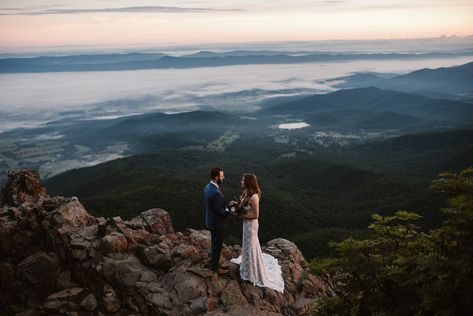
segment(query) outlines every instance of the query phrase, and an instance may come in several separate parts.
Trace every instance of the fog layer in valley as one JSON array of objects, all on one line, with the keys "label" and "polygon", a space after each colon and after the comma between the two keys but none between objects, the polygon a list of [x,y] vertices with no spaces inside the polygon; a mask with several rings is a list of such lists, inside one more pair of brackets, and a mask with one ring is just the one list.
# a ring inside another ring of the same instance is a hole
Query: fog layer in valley
[{"label": "fog layer in valley", "polygon": [[153,111],[162,111],[168,113],[184,112],[199,109],[208,110],[213,109],[235,111],[252,111],[258,109],[258,105],[262,99],[276,96],[327,92],[336,90],[337,81],[325,82],[326,79],[345,76],[355,72],[375,72],[400,74],[422,68],[446,67],[471,62],[472,56],[447,59],[361,61],[333,62],[281,65],[254,65],[200,68],[101,72],[71,72],[24,74],[0,74],[0,132],[21,127],[35,127],[49,121],[67,118],[107,119]]}]

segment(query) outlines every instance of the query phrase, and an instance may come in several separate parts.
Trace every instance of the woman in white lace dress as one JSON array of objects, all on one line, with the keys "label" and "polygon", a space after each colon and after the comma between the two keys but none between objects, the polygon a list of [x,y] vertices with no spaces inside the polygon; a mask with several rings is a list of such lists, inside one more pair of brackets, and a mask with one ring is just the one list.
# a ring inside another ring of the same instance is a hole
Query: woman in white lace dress
[{"label": "woman in white lace dress", "polygon": [[238,216],[243,219],[242,254],[237,258],[231,260],[232,263],[240,264],[240,275],[243,280],[250,281],[253,285],[271,288],[282,293],[284,292],[284,281],[282,277],[281,268],[276,258],[266,253],[262,253],[258,236],[258,230],[259,224],[258,220],[260,212],[259,203],[261,197],[261,193],[256,176],[253,174],[244,174],[241,183],[244,192],[240,198],[240,206],[246,209],[244,213]]}]

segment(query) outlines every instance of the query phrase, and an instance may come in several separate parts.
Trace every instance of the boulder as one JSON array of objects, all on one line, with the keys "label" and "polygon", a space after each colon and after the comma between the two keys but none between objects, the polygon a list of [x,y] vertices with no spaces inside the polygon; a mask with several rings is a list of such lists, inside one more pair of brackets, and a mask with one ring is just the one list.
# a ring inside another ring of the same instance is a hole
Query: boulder
[{"label": "boulder", "polygon": [[143,263],[144,264],[155,269],[166,272],[170,269],[172,265],[171,258],[169,250],[159,246],[160,245],[155,245],[147,247],[141,247],[136,250],[137,254]]},{"label": "boulder", "polygon": [[80,306],[82,308],[86,310],[91,312],[95,310],[97,308],[98,304],[96,299],[94,295],[92,293],[88,295],[81,301]]},{"label": "boulder", "polygon": [[82,295],[85,289],[78,287],[74,287],[72,288],[66,289],[56,293],[49,295],[46,300],[42,306],[49,313],[58,313],[65,314],[71,310],[78,309],[79,303],[82,299]]},{"label": "boulder", "polygon": [[134,255],[130,254],[115,254],[109,257],[105,257],[104,260],[102,274],[106,279],[108,281],[113,283],[120,284],[127,287],[133,287],[137,281],[139,281],[145,269]]},{"label": "boulder", "polygon": [[72,198],[69,202],[61,205],[55,211],[54,217],[57,225],[62,225],[66,224],[76,228],[83,228],[83,226],[87,226],[95,223],[96,222],[95,218],[88,213],[81,204],[78,199]]},{"label": "boulder", "polygon": [[116,232],[112,232],[101,239],[100,245],[100,249],[103,254],[115,253],[119,252],[123,252],[127,251],[128,247],[128,243],[126,238],[123,234]]},{"label": "boulder", "polygon": [[189,242],[193,245],[197,247],[205,249],[209,249],[210,248],[211,240],[210,231],[206,230],[197,230],[189,228],[187,228],[185,232],[185,234],[188,238]]},{"label": "boulder", "polygon": [[267,243],[268,247],[273,247],[281,250],[286,258],[295,263],[297,263],[301,264],[305,262],[307,262],[306,261],[302,254],[296,245],[292,242],[288,240],[281,238],[277,238],[279,239],[274,239],[270,241]]},{"label": "boulder", "polygon": [[[146,224],[150,231],[150,232],[159,234],[164,235],[171,234],[175,232],[172,223],[171,218],[167,212],[158,208],[154,208],[156,209],[151,209],[141,213],[140,216]],[[139,219],[132,219],[133,222]]]},{"label": "boulder", "polygon": [[56,286],[56,281],[60,271],[60,263],[58,257],[53,253],[38,252],[21,261],[18,266],[18,267],[23,279],[29,281],[29,283],[37,287],[45,293],[49,293],[55,290]]},{"label": "boulder", "polygon": [[180,302],[184,304],[189,304],[190,300],[195,299],[199,297],[205,297],[207,287],[205,283],[202,279],[194,275],[185,273],[176,273],[174,279],[172,280],[172,284],[174,288],[177,293],[177,297]]}]

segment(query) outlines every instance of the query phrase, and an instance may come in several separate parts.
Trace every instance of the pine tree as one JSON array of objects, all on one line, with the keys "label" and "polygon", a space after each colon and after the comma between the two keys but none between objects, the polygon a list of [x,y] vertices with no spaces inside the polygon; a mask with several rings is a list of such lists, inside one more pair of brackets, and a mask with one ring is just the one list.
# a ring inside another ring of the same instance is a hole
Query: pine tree
[{"label": "pine tree", "polygon": [[372,217],[374,221],[369,227],[375,238],[364,240],[347,239],[339,243],[332,244],[338,253],[338,257],[311,261],[311,268],[314,272],[324,276],[334,284],[336,296],[318,301],[316,315],[461,315],[464,310],[473,310],[473,242],[473,167],[458,173],[443,173],[438,180],[434,181],[432,187],[440,193],[449,195],[448,208],[443,210],[447,218],[441,226],[428,232],[422,232],[414,222],[422,218],[414,212],[399,211],[391,216],[382,216],[375,213]]}]

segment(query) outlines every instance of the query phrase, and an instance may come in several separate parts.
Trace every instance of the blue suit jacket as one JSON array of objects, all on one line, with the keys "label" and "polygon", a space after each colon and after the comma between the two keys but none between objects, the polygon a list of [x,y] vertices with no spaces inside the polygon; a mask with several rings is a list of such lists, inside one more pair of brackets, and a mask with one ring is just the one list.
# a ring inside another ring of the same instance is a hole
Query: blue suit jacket
[{"label": "blue suit jacket", "polygon": [[228,216],[228,212],[225,211],[226,207],[224,197],[220,190],[213,184],[209,183],[205,188],[204,192],[205,206],[205,225],[207,229],[212,230],[222,230],[224,227],[225,218]]}]

